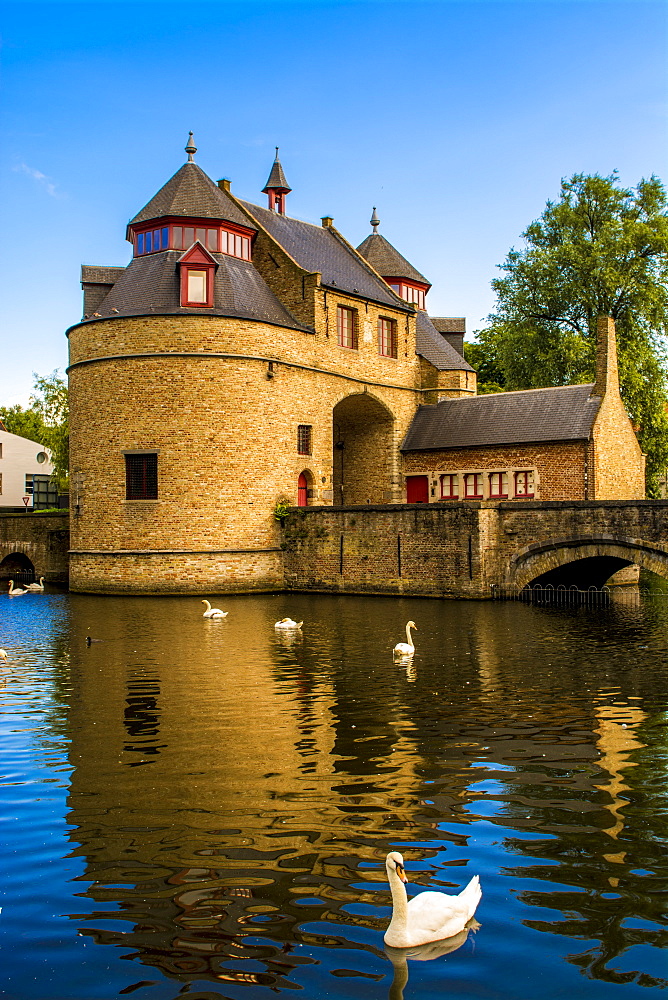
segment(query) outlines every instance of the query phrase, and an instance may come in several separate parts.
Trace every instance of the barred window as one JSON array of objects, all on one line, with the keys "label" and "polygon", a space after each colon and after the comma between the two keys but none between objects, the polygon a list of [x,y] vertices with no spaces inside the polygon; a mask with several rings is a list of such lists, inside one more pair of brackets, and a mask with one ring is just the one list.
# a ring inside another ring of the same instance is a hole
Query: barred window
[{"label": "barred window", "polygon": [[126,474],[126,499],[130,500],[145,499],[158,499],[157,453],[142,453],[138,454],[125,454]]},{"label": "barred window", "polygon": [[380,317],[378,320],[378,347],[380,355],[393,358],[397,358],[397,342],[396,323],[394,320]]},{"label": "barred window", "polygon": [[358,345],[357,338],[357,333],[356,314],[355,310],[341,306],[337,306],[337,326],[338,344],[343,347],[353,349],[357,349]]},{"label": "barred window", "polygon": [[297,450],[299,454],[308,455],[312,453],[312,425],[298,425],[297,434]]}]

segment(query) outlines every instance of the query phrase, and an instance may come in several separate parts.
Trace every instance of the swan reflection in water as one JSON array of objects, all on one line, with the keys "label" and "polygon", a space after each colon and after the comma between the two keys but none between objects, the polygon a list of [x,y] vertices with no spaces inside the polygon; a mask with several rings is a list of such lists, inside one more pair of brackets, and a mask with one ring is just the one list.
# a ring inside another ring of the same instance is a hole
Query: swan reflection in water
[{"label": "swan reflection in water", "polygon": [[475,933],[481,925],[473,916],[459,933],[447,939],[431,942],[418,946],[403,949],[384,945],[384,949],[393,965],[394,972],[393,979],[388,995],[388,1000],[408,1000],[404,995],[404,989],[409,979],[408,961],[430,961],[440,958],[457,950],[466,942],[470,932]]}]

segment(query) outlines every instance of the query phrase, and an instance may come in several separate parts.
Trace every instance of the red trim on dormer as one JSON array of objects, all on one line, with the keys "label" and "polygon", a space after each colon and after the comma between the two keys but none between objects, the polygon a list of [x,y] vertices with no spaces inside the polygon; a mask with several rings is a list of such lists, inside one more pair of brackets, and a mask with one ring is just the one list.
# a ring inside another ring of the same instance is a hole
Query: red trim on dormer
[{"label": "red trim on dormer", "polygon": [[227,230],[254,239],[257,230],[219,218],[213,218],[170,215],[127,225],[126,236],[127,241],[134,244],[136,235],[141,232],[145,232],[165,226],[177,225],[198,228],[223,228]]},{"label": "red trim on dormer", "polygon": [[[209,308],[213,307],[215,272],[217,263],[207,249],[197,241],[193,246],[183,253],[177,262],[180,270],[180,306],[190,308]],[[190,301],[189,296],[189,273],[195,271],[203,271],[205,275],[205,301]]]},{"label": "red trim on dormer", "polygon": [[382,275],[383,279],[388,283],[403,284],[424,291],[425,293],[429,291],[432,286],[430,283],[421,282],[416,280],[403,277],[393,276],[388,276]]},{"label": "red trim on dormer", "polygon": [[178,260],[176,264],[193,264],[209,266],[217,266],[215,259],[207,249],[197,240],[189,249],[184,252]]}]

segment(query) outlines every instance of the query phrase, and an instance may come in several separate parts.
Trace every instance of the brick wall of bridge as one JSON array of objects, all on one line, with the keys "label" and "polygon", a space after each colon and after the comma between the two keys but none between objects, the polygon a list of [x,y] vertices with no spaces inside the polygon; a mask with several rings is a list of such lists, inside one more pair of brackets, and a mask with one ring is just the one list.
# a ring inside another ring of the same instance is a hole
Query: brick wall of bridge
[{"label": "brick wall of bridge", "polygon": [[488,598],[493,584],[524,584],[537,575],[562,565],[571,559],[614,555],[668,577],[668,501],[531,501],[510,503],[485,501],[471,502],[331,508],[307,508],[293,511],[284,524],[285,582],[287,589],[463,598]]},{"label": "brick wall of bridge", "polygon": [[69,515],[67,511],[57,514],[26,514],[0,515],[0,563],[8,556],[19,554],[26,556],[34,565],[36,578],[43,576],[47,582],[67,584],[69,575],[68,557],[69,541]]}]

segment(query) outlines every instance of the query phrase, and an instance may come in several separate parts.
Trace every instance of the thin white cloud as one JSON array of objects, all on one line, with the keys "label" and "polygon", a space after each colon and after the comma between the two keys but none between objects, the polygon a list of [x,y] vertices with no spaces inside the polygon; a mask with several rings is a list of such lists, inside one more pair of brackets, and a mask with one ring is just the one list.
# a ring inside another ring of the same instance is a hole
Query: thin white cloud
[{"label": "thin white cloud", "polygon": [[49,196],[57,198],[61,196],[57,190],[56,185],[44,174],[40,171],[31,167],[24,163],[21,163],[13,168],[15,171],[24,173],[44,188]]}]

